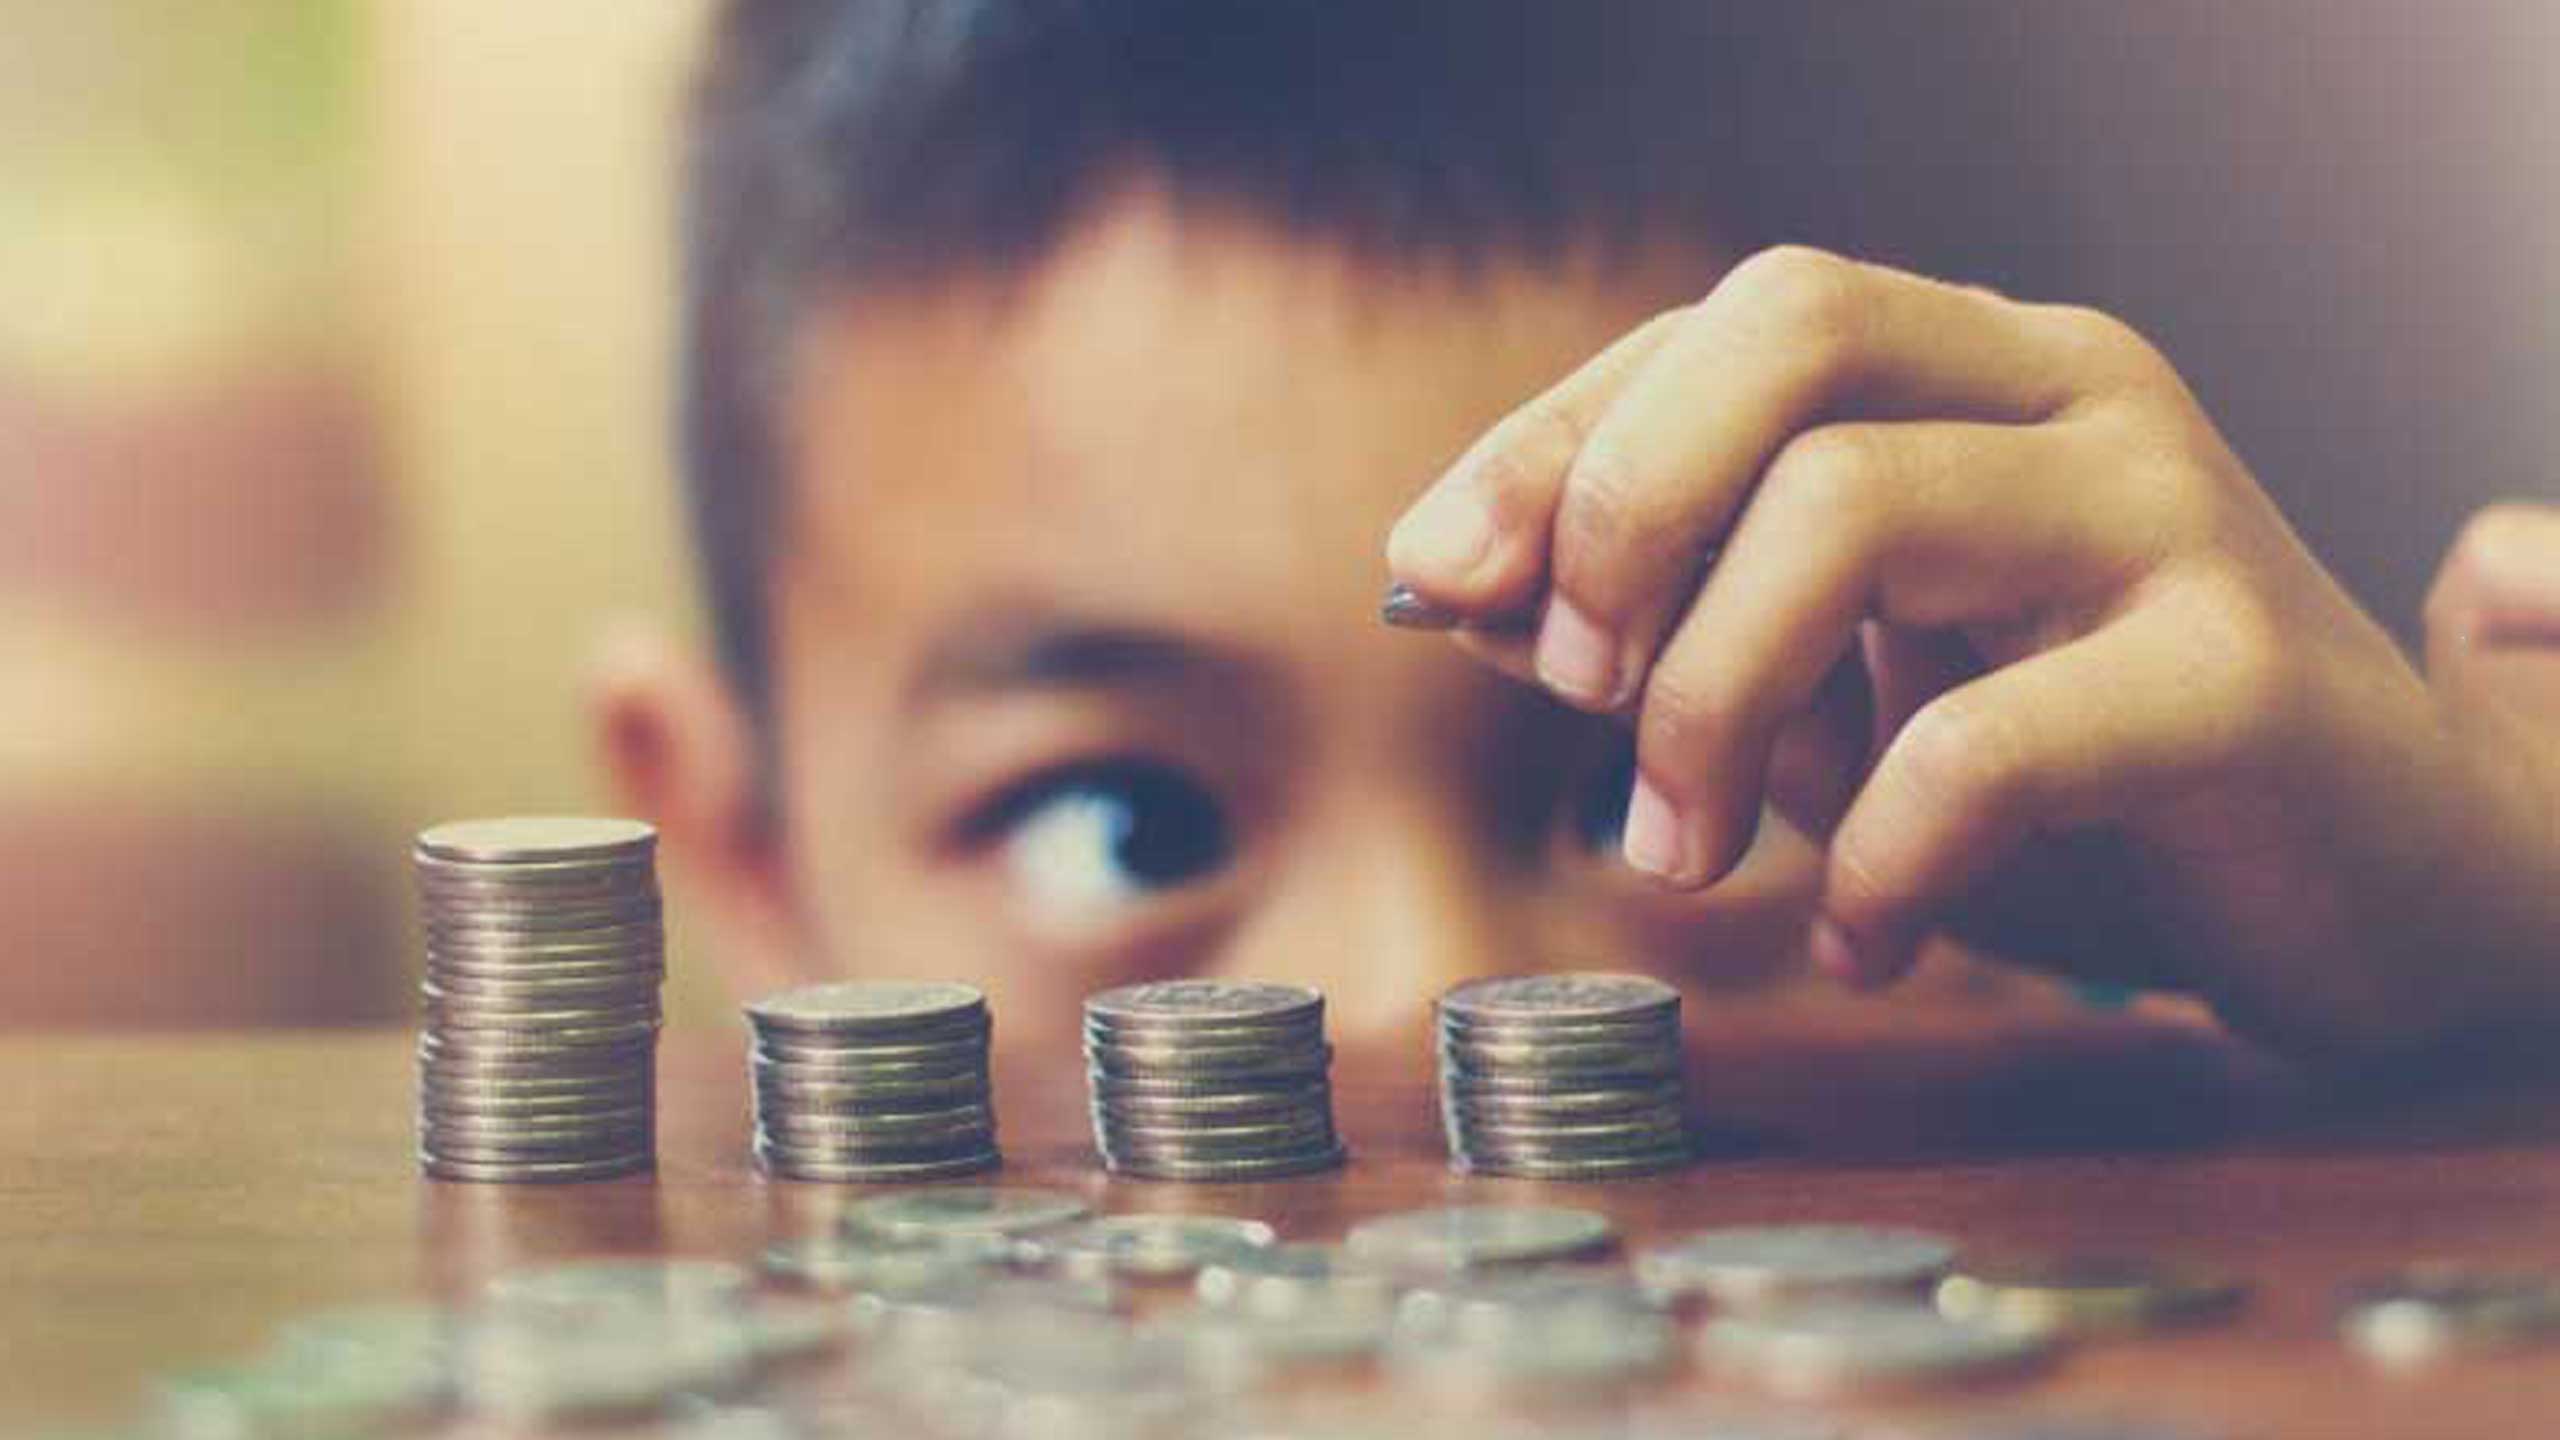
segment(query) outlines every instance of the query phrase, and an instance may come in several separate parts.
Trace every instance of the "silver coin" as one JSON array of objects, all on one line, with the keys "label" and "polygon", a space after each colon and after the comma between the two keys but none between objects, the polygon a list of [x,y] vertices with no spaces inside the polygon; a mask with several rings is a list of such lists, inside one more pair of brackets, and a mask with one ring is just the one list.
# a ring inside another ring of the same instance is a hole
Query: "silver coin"
[{"label": "silver coin", "polygon": [[443,860],[497,864],[624,858],[653,851],[657,832],[644,822],[617,818],[541,816],[452,821],[429,827],[417,836],[416,847],[421,854]]},{"label": "silver coin", "polygon": [[805,1131],[782,1131],[759,1127],[754,1133],[754,1143],[770,1151],[818,1160],[860,1162],[938,1159],[995,1148],[995,1138],[991,1128],[979,1127],[931,1136],[887,1136],[844,1133],[822,1134]]},{"label": "silver coin", "polygon": [[1503,1323],[1415,1333],[1399,1326],[1387,1355],[1391,1370],[1405,1381],[1475,1393],[1528,1386],[1544,1392],[1560,1385],[1616,1387],[1667,1369],[1673,1354],[1673,1328],[1664,1317],[1637,1309],[1562,1306],[1506,1312]]},{"label": "silver coin", "polygon": [[1453,1159],[1453,1168],[1462,1174],[1558,1182],[1615,1180],[1659,1175],[1694,1164],[1695,1156],[1685,1149],[1666,1149],[1642,1154],[1577,1158],[1461,1155]]},{"label": "silver coin", "polygon": [[658,894],[654,862],[538,864],[496,866],[439,860],[432,857],[413,855],[412,875],[418,895],[427,902],[467,904],[486,899],[510,900],[538,898],[593,899],[645,898]]},{"label": "silver coin", "polygon": [[799,1285],[834,1291],[887,1290],[966,1282],[968,1276],[1014,1263],[1015,1242],[1005,1237],[978,1237],[973,1243],[927,1244],[893,1244],[828,1234],[778,1240],[767,1246],[760,1260],[765,1274]]},{"label": "silver coin", "polygon": [[1439,1055],[1446,1070],[1459,1074],[1488,1071],[1511,1073],[1541,1073],[1571,1071],[1597,1071],[1614,1074],[1665,1075],[1679,1072],[1683,1060],[1677,1049],[1640,1045],[1543,1043],[1539,1042],[1494,1044],[1444,1042]]},{"label": "silver coin", "polygon": [[1019,1235],[1075,1222],[1090,1214],[1085,1200],[1068,1192],[1016,1187],[970,1186],[912,1192],[864,1202],[847,1213],[844,1223],[850,1232],[880,1236],[892,1240],[938,1241],[957,1236]]},{"label": "silver coin", "polygon": [[1568,1258],[1599,1252],[1615,1243],[1615,1231],[1606,1217],[1595,1212],[1560,1207],[1481,1205],[1413,1210],[1363,1222],[1349,1231],[1344,1244],[1353,1257],[1401,1270],[1444,1271]]},{"label": "silver coin", "polygon": [[995,1118],[992,1107],[983,1100],[959,1105],[896,1111],[804,1108],[790,1105],[758,1105],[758,1120],[779,1130],[802,1129],[814,1135],[842,1133],[887,1135],[932,1133],[973,1126],[983,1129],[993,1125]]},{"label": "silver coin", "polygon": [[1276,1243],[1276,1231],[1264,1222],[1220,1216],[1169,1214],[1126,1214],[1098,1218],[1031,1241],[1027,1259],[1073,1271],[1088,1271],[1151,1280],[1188,1278],[1207,1265],[1244,1251],[1267,1248]]},{"label": "silver coin", "polygon": [[1501,1092],[1479,1093],[1444,1086],[1441,1097],[1445,1113],[1471,1123],[1511,1124],[1551,1122],[1573,1122],[1682,1113],[1686,1089],[1675,1083],[1662,1083],[1631,1090],[1543,1091],[1520,1094]]},{"label": "silver coin", "polygon": [[1949,1318],[1921,1305],[1827,1299],[1716,1317],[1699,1334],[1700,1353],[1712,1366],[1741,1374],[1780,1393],[1812,1397],[1851,1389],[1971,1380],[2025,1370],[2051,1355],[2051,1339],[2038,1334]]},{"label": "silver coin", "polygon": [[1106,990],[1086,998],[1085,1015],[1109,1023],[1119,1022],[1226,1026],[1320,1012],[1323,1002],[1320,993],[1302,986],[1195,978],[1140,983]]},{"label": "silver coin", "polygon": [[642,1149],[621,1155],[558,1161],[507,1161],[494,1163],[444,1158],[422,1152],[419,1158],[423,1172],[431,1179],[475,1182],[536,1183],[567,1183],[621,1178],[652,1170],[655,1159],[653,1151]]},{"label": "silver coin", "polygon": [[521,917],[429,915],[421,924],[422,941],[429,953],[467,958],[566,955],[625,957],[636,963],[660,963],[666,939],[663,918],[657,914],[594,918],[583,915],[551,915],[528,912]]},{"label": "silver coin", "polygon": [[539,1000],[501,1001],[485,997],[467,997],[457,1000],[440,994],[421,997],[421,1016],[440,1033],[489,1029],[545,1033],[586,1031],[656,1023],[663,1013],[654,993],[644,1001],[608,1005],[574,1006]]},{"label": "silver coin", "polygon": [[1278,1023],[1165,1025],[1145,1022],[1109,1022],[1087,1018],[1080,1033],[1086,1048],[1131,1045],[1227,1044],[1312,1046],[1321,1042],[1325,1031],[1321,1014],[1311,1012],[1307,1017]]},{"label": "silver coin", "polygon": [[849,1082],[843,1083],[793,1081],[757,1076],[753,1088],[756,1103],[807,1113],[894,1114],[991,1101],[991,1087],[984,1076],[965,1076],[945,1081],[874,1083]]},{"label": "silver coin", "polygon": [[1179,1159],[1161,1156],[1123,1157],[1105,1153],[1106,1165],[1115,1172],[1135,1177],[1202,1183],[1239,1183],[1295,1177],[1339,1168],[1347,1160],[1347,1152],[1338,1146],[1326,1151],[1245,1159]]},{"label": "silver coin", "polygon": [[1097,1093],[1094,1104],[1115,1117],[1143,1125],[1178,1125],[1198,1122],[1214,1124],[1330,1113],[1330,1089],[1322,1083],[1266,1091],[1189,1093],[1174,1095]]},{"label": "silver coin", "polygon": [[900,1183],[957,1178],[997,1169],[1002,1157],[994,1148],[938,1160],[867,1163],[850,1163],[822,1160],[759,1147],[755,1153],[760,1166],[775,1178],[826,1183]]},{"label": "silver coin", "polygon": [[984,992],[957,982],[855,980],[805,986],[768,996],[745,1006],[746,1015],[760,1029],[806,1032],[829,1036],[903,1032],[937,1024],[983,1020],[987,1010]]},{"label": "silver coin", "polygon": [[1539,1041],[1592,1043],[1676,1044],[1682,1036],[1677,1010],[1667,1010],[1629,1019],[1583,1020],[1479,1020],[1443,1012],[1438,1019],[1437,1035],[1445,1041],[1527,1042]]},{"label": "silver coin", "polygon": [[1937,1282],[1936,1306],[1949,1316],[2029,1331],[2080,1334],[2158,1327],[2225,1315],[2239,1305],[2247,1289],[2237,1278],[2207,1267],[2127,1256],[2069,1255],[2046,1257],[1970,1257]]},{"label": "silver coin", "polygon": [[449,1140],[421,1138],[419,1154],[441,1163],[463,1163],[493,1166],[534,1166],[591,1161],[637,1153],[648,1153],[652,1148],[645,1134],[620,1138],[600,1137],[590,1143],[551,1143],[531,1144],[463,1143]]},{"label": "silver coin", "polygon": [[1667,1299],[1702,1297],[1728,1304],[1756,1304],[1810,1293],[1849,1290],[1916,1290],[1931,1283],[1951,1265],[1956,1254],[1953,1242],[1928,1232],[1889,1227],[1809,1224],[1717,1228],[1638,1252],[1632,1263],[1638,1281],[1650,1292]]},{"label": "silver coin", "polygon": [[1200,1267],[1194,1292],[1203,1303],[1220,1309],[1240,1309],[1262,1314],[1284,1314],[1295,1309],[1354,1304],[1384,1309],[1397,1291],[1391,1275],[1372,1264],[1354,1258],[1338,1245],[1274,1244],[1216,1257]]},{"label": "silver coin", "polygon": [[1455,1073],[1444,1070],[1440,1078],[1440,1091],[1445,1100],[1451,1098],[1498,1100],[1522,1098],[1556,1099],[1561,1104],[1569,1096],[1624,1096],[1682,1085],[1677,1070],[1642,1073],[1488,1071],[1480,1073]]},{"label": "silver coin", "polygon": [[807,1043],[762,1036],[753,1042],[751,1057],[809,1066],[833,1066],[862,1069],[891,1069],[920,1066],[985,1065],[988,1052],[984,1034],[921,1043],[848,1045]]},{"label": "silver coin", "polygon": [[615,1004],[654,1001],[661,995],[662,976],[648,973],[609,972],[571,975],[460,974],[430,970],[421,983],[421,995],[429,999],[450,999],[466,1004],[484,1001],[519,1003],[549,999],[567,1005]]},{"label": "silver coin", "polygon": [[1250,1131],[1230,1130],[1215,1135],[1175,1130],[1140,1131],[1121,1126],[1105,1126],[1097,1130],[1097,1144],[1106,1154],[1164,1156],[1187,1159],[1256,1158],[1332,1147],[1336,1140],[1329,1122],[1318,1122]]},{"label": "silver coin", "polygon": [[1441,1013],[1471,1023],[1621,1020],[1676,1011],[1680,998],[1676,989],[1651,977],[1600,972],[1585,972],[1503,977],[1470,982],[1448,992],[1440,1001]]},{"label": "silver coin", "polygon": [[1221,1097],[1256,1097],[1302,1090],[1327,1083],[1323,1069],[1267,1076],[1198,1075],[1155,1073],[1125,1075],[1089,1070],[1086,1075],[1092,1095],[1099,1100],[1179,1100]]},{"label": "silver coin", "polygon": [[549,1054],[618,1049],[639,1040],[653,1039],[663,1022],[654,1018],[601,1026],[574,1026],[540,1023],[501,1023],[495,1020],[475,1020],[466,1024],[451,1017],[440,1017],[428,1031],[437,1041],[438,1053],[520,1053]]},{"label": "silver coin", "polygon": [[1089,1065],[1109,1075],[1180,1074],[1228,1074],[1277,1075],[1324,1069],[1332,1054],[1327,1045],[1121,1045],[1088,1048]]},{"label": "silver coin", "polygon": [[2347,1290],[2340,1306],[2339,1327],[2347,1342],[2372,1362],[2392,1369],[2430,1364],[2458,1351],[2500,1349],[2519,1345],[2560,1343],[2560,1274],[2535,1270],[2490,1268],[2437,1263],[2361,1281]]},{"label": "silver coin", "polygon": [[654,1120],[654,1106],[644,1103],[605,1108],[540,1112],[468,1110],[445,1107],[421,1109],[421,1132],[467,1140],[475,1137],[533,1140],[556,1136],[585,1137],[605,1133],[619,1134],[645,1132]]},{"label": "silver coin", "polygon": [[1613,1115],[1554,1118],[1491,1118],[1472,1111],[1452,1111],[1463,1133],[1477,1144],[1564,1145],[1608,1149],[1680,1139],[1686,1135],[1684,1115],[1677,1107],[1657,1107],[1651,1110]]}]

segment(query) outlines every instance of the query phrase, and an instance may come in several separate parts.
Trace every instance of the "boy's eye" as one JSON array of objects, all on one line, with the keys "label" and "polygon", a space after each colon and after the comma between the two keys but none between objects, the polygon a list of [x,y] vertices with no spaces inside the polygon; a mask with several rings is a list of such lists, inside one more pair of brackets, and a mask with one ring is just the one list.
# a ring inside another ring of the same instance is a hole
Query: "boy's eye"
[{"label": "boy's eye", "polygon": [[1585,772],[1571,800],[1571,821],[1575,838],[1594,853],[1614,853],[1620,848],[1635,774],[1635,754],[1632,739],[1614,740],[1603,758]]},{"label": "boy's eye", "polygon": [[1115,762],[1070,771],[1033,784],[1006,803],[997,825],[1004,861],[1023,894],[1046,915],[1070,920],[1106,911],[1135,898],[1187,884],[1217,871],[1231,858],[1231,842],[1225,814],[1201,785],[1172,768],[1145,762]]}]

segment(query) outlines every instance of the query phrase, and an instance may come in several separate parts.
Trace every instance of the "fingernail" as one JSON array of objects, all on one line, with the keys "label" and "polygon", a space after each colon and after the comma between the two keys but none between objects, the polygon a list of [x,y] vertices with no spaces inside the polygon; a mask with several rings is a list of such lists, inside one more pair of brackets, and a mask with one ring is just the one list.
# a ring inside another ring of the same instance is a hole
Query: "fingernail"
[{"label": "fingernail", "polygon": [[1864,969],[1854,944],[1845,929],[1827,917],[1820,917],[1814,922],[1808,938],[1808,952],[1812,965],[1826,977],[1845,984],[1856,985],[1862,981]]},{"label": "fingernail", "polygon": [[1389,586],[1381,602],[1380,617],[1386,625],[1397,628],[1440,631],[1456,628],[1463,620],[1459,614],[1423,596],[1406,583],[1398,581]]},{"label": "fingernail", "polygon": [[1626,862],[1637,871],[1665,880],[1684,879],[1691,867],[1685,854],[1684,830],[1677,810],[1649,780],[1639,776],[1634,785],[1623,827],[1623,849]]},{"label": "fingernail", "polygon": [[1612,637],[1561,595],[1551,600],[1534,649],[1534,666],[1543,684],[1572,703],[1595,710],[1608,708],[1615,700],[1619,686],[1616,646]]},{"label": "fingernail", "polygon": [[1400,574],[1412,574],[1453,583],[1465,580],[1483,562],[1495,536],[1490,516],[1468,488],[1444,480],[1434,485],[1391,529],[1388,545],[1389,568]]}]

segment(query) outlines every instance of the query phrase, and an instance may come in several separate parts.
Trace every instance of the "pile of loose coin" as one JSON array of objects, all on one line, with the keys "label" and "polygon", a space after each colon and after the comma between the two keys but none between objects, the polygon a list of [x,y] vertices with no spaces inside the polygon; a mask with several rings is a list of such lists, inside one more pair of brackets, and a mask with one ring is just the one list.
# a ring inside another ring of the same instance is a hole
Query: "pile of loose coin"
[{"label": "pile of loose coin", "polygon": [[426,829],[412,851],[426,934],[420,1039],[419,1152],[424,1172],[439,1179],[561,1182],[605,1178],[648,1169],[654,1162],[654,1064],[665,953],[654,867],[655,831],[636,821],[558,817],[457,822]]},{"label": "pile of loose coin", "polygon": [[942,982],[854,981],[808,986],[748,1005],[757,1163],[775,1176],[818,1181],[859,1182],[947,1178],[983,1171],[1000,1164],[988,1068],[992,1020],[983,993],[966,985]]},{"label": "pile of loose coin", "polygon": [[1107,1166],[1116,1173],[1173,1180],[1238,1181],[1281,1177],[1334,1167],[1346,1158],[1333,1122],[1323,998],[1305,987],[1249,982],[1180,980],[1127,985],[1090,996],[1084,1005],[1084,1035],[1096,1144]]},{"label": "pile of loose coin", "polygon": [[1584,973],[1512,977],[1472,982],[1450,991],[1438,1004],[1439,1080],[1444,1129],[1453,1165],[1466,1172],[1547,1179],[1594,1179],[1654,1173],[1687,1164],[1694,1150],[1686,1120],[1678,992],[1660,981],[1632,975]]}]

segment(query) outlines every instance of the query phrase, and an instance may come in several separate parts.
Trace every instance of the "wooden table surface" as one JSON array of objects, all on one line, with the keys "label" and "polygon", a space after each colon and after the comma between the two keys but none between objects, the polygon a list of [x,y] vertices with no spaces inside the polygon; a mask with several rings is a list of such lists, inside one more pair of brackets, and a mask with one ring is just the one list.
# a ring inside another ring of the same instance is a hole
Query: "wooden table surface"
[{"label": "wooden table surface", "polygon": [[[2232,1319],[2181,1333],[2080,1347],[2039,1380],[1954,1395],[1867,1403],[1869,1412],[1929,1419],[2024,1409],[2140,1415],[2246,1436],[2560,1436],[2560,1351],[2473,1358],[2411,1375],[2376,1371],[2335,1338],[2333,1297],[2350,1279],[2421,1257],[2560,1266],[2560,1083],[2527,1075],[2346,1093],[2288,1076],[2194,1030],[2132,1020],[1864,1004],[1692,1021],[1692,1087],[1719,1139],[1713,1155],[1677,1177],[1578,1185],[1463,1179],[1445,1172],[1421,1062],[1346,1061],[1337,1109],[1356,1158],[1339,1174],[1220,1188],[1109,1180],[1087,1149],[1071,1034],[998,1063],[1008,1181],[1082,1189],[1103,1209],[1209,1210],[1266,1217],[1291,1238],[1330,1239],[1359,1217],[1414,1205],[1531,1197],[1605,1209],[1635,1241],[1717,1223],[1824,1219],[1928,1226],[1982,1249],[2135,1252],[2217,1262],[2252,1282],[2250,1302]],[[605,1253],[752,1257],[766,1237],[823,1224],[854,1190],[763,1182],[747,1164],[741,1035],[671,1034],[662,1056],[661,1168],[654,1177],[555,1188],[426,1184],[410,1159],[410,1043],[405,1033],[0,1038],[0,1422],[111,1419],[130,1410],[152,1372],[249,1355],[276,1321],[315,1307],[396,1296],[461,1297],[493,1272],[545,1259]]]}]

